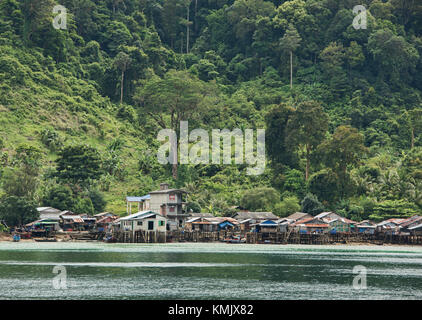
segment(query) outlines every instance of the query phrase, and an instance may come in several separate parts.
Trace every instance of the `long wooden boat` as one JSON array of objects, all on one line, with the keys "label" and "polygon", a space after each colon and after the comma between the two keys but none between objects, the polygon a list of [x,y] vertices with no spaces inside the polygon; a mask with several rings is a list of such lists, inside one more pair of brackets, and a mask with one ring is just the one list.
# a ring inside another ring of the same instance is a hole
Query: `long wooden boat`
[{"label": "long wooden boat", "polygon": [[227,238],[223,240],[224,242],[229,243],[246,243],[246,239],[243,239],[239,237],[233,237],[231,238]]},{"label": "long wooden boat", "polygon": [[33,239],[37,242],[57,242],[57,239],[55,238],[35,238]]}]

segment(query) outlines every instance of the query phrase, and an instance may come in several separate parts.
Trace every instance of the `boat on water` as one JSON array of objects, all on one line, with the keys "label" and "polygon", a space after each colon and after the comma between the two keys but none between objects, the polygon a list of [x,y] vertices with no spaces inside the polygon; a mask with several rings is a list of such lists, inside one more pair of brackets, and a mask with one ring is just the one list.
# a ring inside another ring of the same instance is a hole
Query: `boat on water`
[{"label": "boat on water", "polygon": [[103,242],[108,243],[116,243],[117,241],[117,239],[111,235],[106,235],[106,236],[103,240]]},{"label": "boat on water", "polygon": [[57,239],[55,238],[35,238],[33,239],[37,242],[57,242]]},{"label": "boat on water", "polygon": [[246,239],[242,238],[239,236],[232,236],[232,237],[224,239],[223,242],[230,243],[246,243]]}]

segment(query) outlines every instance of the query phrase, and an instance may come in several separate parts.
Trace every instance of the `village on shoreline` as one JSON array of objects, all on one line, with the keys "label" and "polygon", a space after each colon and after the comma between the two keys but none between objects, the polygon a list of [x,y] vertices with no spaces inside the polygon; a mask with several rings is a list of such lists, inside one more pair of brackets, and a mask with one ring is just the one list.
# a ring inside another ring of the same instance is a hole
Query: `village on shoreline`
[{"label": "village on shoreline", "polygon": [[390,219],[377,223],[368,220],[357,222],[341,216],[334,212],[323,212],[315,216],[306,213],[296,212],[287,217],[281,218],[270,212],[252,212],[240,209],[231,217],[216,217],[209,213],[186,212],[184,198],[187,193],[184,189],[171,189],[167,183],[162,183],[159,189],[141,197],[126,196],[127,216],[121,217],[109,212],[100,213],[93,216],[60,210],[50,207],[38,207],[39,219],[24,226],[9,229],[9,232],[0,234],[0,241],[35,241],[39,242],[94,241],[129,243],[206,242],[281,244],[393,244],[422,245],[422,216],[416,215],[408,218]]}]

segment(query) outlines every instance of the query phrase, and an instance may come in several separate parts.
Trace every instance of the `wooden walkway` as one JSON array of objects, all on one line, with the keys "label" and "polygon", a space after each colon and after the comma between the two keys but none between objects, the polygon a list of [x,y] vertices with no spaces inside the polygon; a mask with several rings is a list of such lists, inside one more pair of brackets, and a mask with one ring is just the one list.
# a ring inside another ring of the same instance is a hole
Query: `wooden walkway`
[{"label": "wooden walkway", "polygon": [[374,234],[375,235],[351,233],[323,234],[303,234],[291,231],[285,232],[254,232],[242,233],[238,231],[200,232],[202,231],[188,231],[172,231],[162,232],[150,231],[124,232],[118,232],[113,235],[119,243],[154,243],[177,242],[218,242],[231,237],[239,237],[246,239],[246,243],[253,244],[267,243],[268,244],[332,244],[339,243],[343,244],[364,243],[375,245],[390,244],[399,244],[422,245],[422,236],[408,235]]}]

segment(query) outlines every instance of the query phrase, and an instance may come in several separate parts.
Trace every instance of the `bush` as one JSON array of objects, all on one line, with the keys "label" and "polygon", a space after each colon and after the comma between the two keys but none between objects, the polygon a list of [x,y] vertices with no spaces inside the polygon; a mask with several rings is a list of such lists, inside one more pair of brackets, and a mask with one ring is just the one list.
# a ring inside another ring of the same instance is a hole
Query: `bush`
[{"label": "bush", "polygon": [[310,193],[309,192],[301,202],[302,212],[307,213],[308,213],[314,216],[324,211],[325,209],[323,205],[319,202],[317,196],[314,195]]},{"label": "bush", "polygon": [[275,205],[273,212],[275,214],[280,217],[284,217],[289,216],[289,215],[299,211],[301,208],[298,198],[294,196],[290,197],[287,197],[283,199],[283,201]]},{"label": "bush", "polygon": [[94,208],[95,213],[99,213],[104,211],[107,204],[107,202],[104,197],[104,196],[99,190],[93,189],[88,192],[88,196],[90,199]]},{"label": "bush", "polygon": [[260,210],[267,211],[271,211],[276,203],[280,201],[280,195],[275,189],[271,188],[256,188],[249,190],[245,191],[243,196],[241,199],[241,206],[248,210],[255,211]]},{"label": "bush", "polygon": [[62,148],[63,146],[63,142],[61,138],[58,133],[53,130],[47,128],[41,131],[41,140],[44,145],[52,151],[56,151]]},{"label": "bush", "polygon": [[36,204],[31,200],[27,199],[23,197],[10,196],[1,199],[0,204],[0,220],[4,220],[8,226],[21,226],[34,221],[39,218],[39,214],[36,208]]}]

